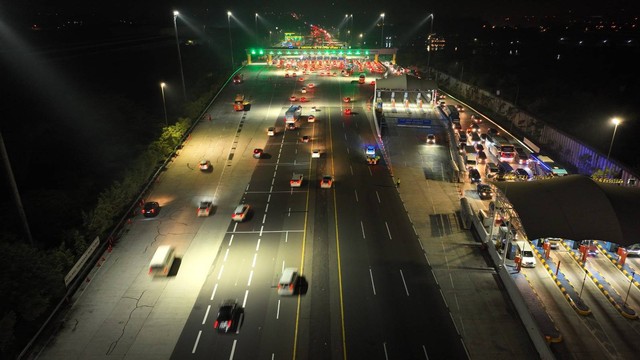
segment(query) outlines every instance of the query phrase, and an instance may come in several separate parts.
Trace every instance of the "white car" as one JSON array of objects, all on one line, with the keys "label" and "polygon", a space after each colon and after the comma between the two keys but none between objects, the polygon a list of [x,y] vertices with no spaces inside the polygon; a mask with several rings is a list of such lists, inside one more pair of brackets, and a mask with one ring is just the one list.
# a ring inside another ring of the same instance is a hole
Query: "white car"
[{"label": "white car", "polygon": [[306,94],[307,92],[307,91],[306,87],[302,87],[301,89],[301,93]]},{"label": "white car", "polygon": [[232,215],[232,220],[237,222],[241,222],[245,220],[250,210],[250,205],[246,204],[241,204],[237,206]]},{"label": "white car", "polygon": [[290,181],[290,186],[293,187],[301,187],[303,180],[303,175],[301,174],[296,174],[294,173]]},{"label": "white car", "polygon": [[333,181],[333,177],[330,175],[323,175],[323,177],[320,184],[321,188],[331,188],[332,186]]},{"label": "white car", "polygon": [[308,118],[308,122],[310,123],[314,123],[315,121],[315,116],[313,115],[309,115]]},{"label": "white car", "polygon": [[365,154],[368,155],[375,155],[375,147],[373,145],[369,145],[366,147]]},{"label": "white car", "polygon": [[199,169],[202,171],[207,171],[211,170],[211,164],[209,160],[201,160],[199,164]]},{"label": "white car", "polygon": [[212,206],[212,202],[210,201],[202,201],[199,206],[197,210],[197,216],[200,217],[209,217]]},{"label": "white car", "polygon": [[640,256],[640,244],[634,244],[626,248],[627,254],[627,255]]},{"label": "white car", "polygon": [[311,157],[314,158],[320,158],[320,151],[318,149],[314,149],[312,152]]}]

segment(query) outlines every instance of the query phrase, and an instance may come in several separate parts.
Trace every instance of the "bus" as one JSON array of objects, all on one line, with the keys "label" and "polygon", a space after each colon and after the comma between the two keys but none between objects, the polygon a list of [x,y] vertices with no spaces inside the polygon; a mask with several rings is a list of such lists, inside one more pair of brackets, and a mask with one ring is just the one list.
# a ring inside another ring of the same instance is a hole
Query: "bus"
[{"label": "bus", "polygon": [[548,175],[559,176],[563,176],[568,175],[568,172],[563,168],[556,164],[554,160],[547,156],[541,155],[537,155],[531,154],[531,157],[538,166]]},{"label": "bus", "polygon": [[491,143],[489,146],[489,150],[500,162],[505,161],[509,162],[514,161],[516,153],[514,145],[510,143],[507,139],[501,136],[495,135],[497,136],[492,136]]}]

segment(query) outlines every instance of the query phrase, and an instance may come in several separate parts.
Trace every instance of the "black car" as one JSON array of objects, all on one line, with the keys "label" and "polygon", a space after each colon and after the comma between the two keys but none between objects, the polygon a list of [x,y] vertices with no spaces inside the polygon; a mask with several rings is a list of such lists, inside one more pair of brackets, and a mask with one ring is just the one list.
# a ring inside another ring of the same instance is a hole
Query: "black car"
[{"label": "black car", "polygon": [[154,217],[158,215],[160,208],[160,206],[158,202],[146,202],[143,207],[142,211],[141,211],[144,216],[147,217]]},{"label": "black car", "polygon": [[481,150],[477,152],[477,157],[478,163],[486,163],[487,159],[487,157],[486,153],[482,150]]},{"label": "black car", "polygon": [[516,168],[514,171],[515,176],[516,175],[518,179],[525,181],[529,179],[530,177],[529,173],[524,169],[520,168]]},{"label": "black car", "polygon": [[478,183],[476,188],[479,198],[483,200],[491,200],[493,195],[492,189],[491,188],[488,184],[484,184]]},{"label": "black car", "polygon": [[469,169],[469,178],[472,184],[475,183],[480,183],[481,181],[481,176],[478,170],[474,168],[470,168],[472,169]]},{"label": "black car", "polygon": [[236,322],[239,316],[239,308],[237,302],[234,300],[227,300],[222,303],[219,309],[217,317],[214,323],[214,327],[218,332],[227,333],[238,327]]},{"label": "black car", "polygon": [[490,136],[495,136],[500,134],[498,130],[494,128],[490,127],[489,129],[488,127],[487,134]]}]

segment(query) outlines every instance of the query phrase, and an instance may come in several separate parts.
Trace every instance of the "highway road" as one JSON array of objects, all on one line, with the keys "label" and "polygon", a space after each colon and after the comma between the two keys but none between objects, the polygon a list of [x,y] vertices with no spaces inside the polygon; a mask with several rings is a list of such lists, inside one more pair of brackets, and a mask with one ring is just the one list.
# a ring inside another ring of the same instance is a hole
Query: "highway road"
[{"label": "highway road", "polygon": [[[465,350],[399,198],[389,171],[383,164],[372,166],[365,163],[364,147],[376,142],[363,106],[373,92],[371,86],[352,84],[349,78],[312,76],[304,82],[284,78],[283,71],[268,72],[249,67],[244,70],[245,83],[235,87],[252,100],[251,110],[244,113],[234,113],[229,105],[225,115],[246,123],[259,123],[263,129],[275,125],[278,129],[277,135],[267,139],[262,159],[245,158],[241,161],[255,162],[255,170],[236,203],[252,204],[253,212],[247,222],[229,224],[214,261],[171,358],[180,359],[192,354],[196,357],[245,359],[262,358],[340,358],[344,356],[355,358],[466,358]],[[282,118],[291,94],[300,96],[299,88],[310,81],[316,83],[316,88],[305,95],[311,102],[302,104],[305,116],[310,106],[319,106],[316,123],[307,123],[303,115],[299,129],[294,131],[284,130]],[[212,327],[218,305],[225,299],[237,299],[244,309],[241,323],[234,334],[218,334]],[[303,280],[300,297],[283,297],[276,295],[275,286],[284,267],[295,267],[301,270]],[[293,189],[288,185],[293,172],[306,175],[302,187]],[[319,180],[325,173],[335,177],[333,189],[319,189]],[[266,138],[266,131],[246,132],[243,127],[242,136]],[[316,148],[321,150],[322,158],[312,159],[309,153]],[[311,137],[311,143],[301,143],[303,134]],[[344,115],[343,110],[346,106],[354,110],[351,115]],[[341,98],[350,96],[354,103],[342,103]]]}]

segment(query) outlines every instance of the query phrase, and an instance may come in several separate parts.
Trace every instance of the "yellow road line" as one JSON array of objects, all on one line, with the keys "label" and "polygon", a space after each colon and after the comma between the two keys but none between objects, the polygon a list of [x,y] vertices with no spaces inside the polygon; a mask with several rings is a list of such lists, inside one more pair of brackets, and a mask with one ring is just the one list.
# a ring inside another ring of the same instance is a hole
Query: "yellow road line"
[{"label": "yellow road line", "polygon": [[[300,274],[304,274],[304,265],[307,228],[309,208],[309,198],[311,182],[311,172],[312,168],[311,166],[312,162],[310,160],[308,171],[308,187],[306,199],[305,212],[304,222],[303,229],[303,236],[301,252],[301,257]],[[296,317],[294,335],[294,343],[292,357],[295,360],[297,355],[297,341],[298,335],[299,321],[301,302],[301,298],[300,293],[298,293],[297,302]],[[312,145],[315,138],[315,123],[312,129]]]}]

